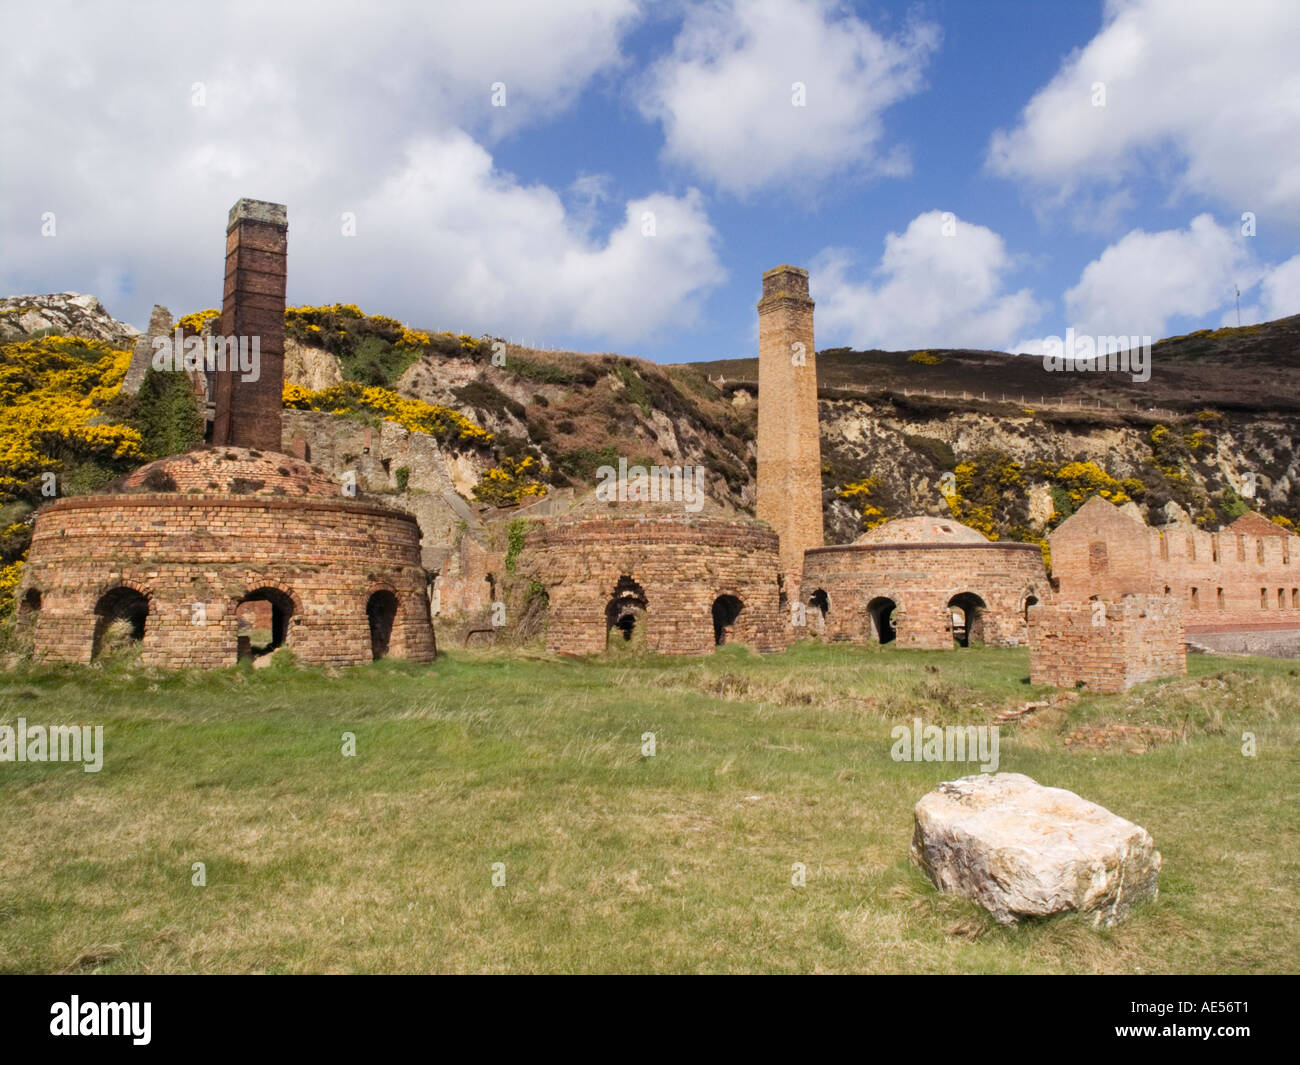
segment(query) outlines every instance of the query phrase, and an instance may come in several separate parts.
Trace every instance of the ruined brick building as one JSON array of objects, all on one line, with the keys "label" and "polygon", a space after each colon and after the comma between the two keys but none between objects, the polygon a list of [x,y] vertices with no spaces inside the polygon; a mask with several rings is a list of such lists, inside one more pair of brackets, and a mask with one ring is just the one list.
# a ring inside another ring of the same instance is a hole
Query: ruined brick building
[{"label": "ruined brick building", "polygon": [[50,661],[90,662],[114,625],[140,641],[143,663],[171,668],[223,666],[286,645],[305,663],[354,664],[389,655],[428,662],[435,654],[419,525],[410,514],[374,504],[305,463],[280,452],[287,220],[282,206],[241,199],[230,211],[222,319],[225,338],[259,336],[261,357],[257,375],[228,370],[215,373],[214,445],[145,465],[105,493],[59,500],[39,510],[18,599],[21,621],[31,626],[35,655]]}]

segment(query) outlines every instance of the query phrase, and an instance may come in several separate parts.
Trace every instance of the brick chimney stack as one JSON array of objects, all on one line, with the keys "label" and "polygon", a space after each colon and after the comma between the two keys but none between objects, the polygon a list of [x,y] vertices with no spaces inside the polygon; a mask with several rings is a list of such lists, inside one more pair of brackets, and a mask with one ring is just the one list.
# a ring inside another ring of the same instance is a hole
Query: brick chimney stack
[{"label": "brick chimney stack", "polygon": [[259,352],[257,380],[245,380],[238,369],[215,373],[213,443],[281,452],[281,439],[287,239],[287,211],[283,205],[241,198],[229,212],[221,333],[227,342],[236,341],[251,346],[252,337],[258,338]]},{"label": "brick chimney stack", "polygon": [[813,330],[813,301],[809,296],[808,271],[783,264],[763,274],[759,314],[759,401],[757,447],[757,517],[769,523],[780,536],[780,560],[786,594],[792,603],[800,596],[804,551],[824,544],[816,364]]}]

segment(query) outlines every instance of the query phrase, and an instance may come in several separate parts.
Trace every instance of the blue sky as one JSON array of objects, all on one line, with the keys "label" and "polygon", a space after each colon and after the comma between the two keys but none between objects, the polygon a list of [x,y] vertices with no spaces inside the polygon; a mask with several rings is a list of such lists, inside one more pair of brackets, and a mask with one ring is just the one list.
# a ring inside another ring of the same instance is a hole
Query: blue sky
[{"label": "blue sky", "polygon": [[242,195],[287,203],[290,221],[290,303],[352,302],[421,326],[681,362],[753,354],[760,272],[785,261],[811,269],[819,346],[1033,349],[1046,334],[1167,335],[1236,322],[1232,289],[1241,287],[1243,323],[1300,312],[1300,7],[1291,0],[1119,0],[1115,2],[738,0],[695,3],[583,0],[281,5],[239,3],[45,5],[6,12],[13,39],[25,45],[0,74],[0,287],[7,294],[68,290],[96,293],[114,314],[142,328],[155,301],[179,314],[219,303],[225,210]]}]

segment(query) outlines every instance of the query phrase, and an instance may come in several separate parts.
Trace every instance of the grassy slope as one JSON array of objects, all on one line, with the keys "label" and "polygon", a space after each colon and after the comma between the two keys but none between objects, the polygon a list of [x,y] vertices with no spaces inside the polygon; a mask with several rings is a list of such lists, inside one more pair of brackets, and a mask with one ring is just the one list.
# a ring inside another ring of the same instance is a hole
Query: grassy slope
[{"label": "grassy slope", "polygon": [[[430,670],[386,662],[333,675],[276,669],[173,676],[114,666],[88,685],[85,671],[25,670],[0,676],[0,723],[104,723],[107,759],[98,776],[67,765],[0,764],[0,971],[293,971],[524,970],[1053,972],[1294,971],[1300,967],[1300,891],[1297,798],[1300,704],[1294,661],[1190,658],[1192,677],[1043,712],[1033,727],[1004,728],[1000,766],[1079,793],[1150,829],[1165,859],[1160,898],[1120,928],[1100,933],[1075,916],[1003,930],[972,904],[936,893],[907,860],[912,804],[936,783],[974,770],[959,765],[891,762],[889,728],[912,717],[972,724],[1031,697],[1025,652],[978,649],[949,654],[806,647],[761,660],[736,647],[707,660],[613,659],[573,662],[506,654],[444,657]],[[1188,741],[1134,754],[1067,751],[1067,729],[1117,719],[1185,729]],[[206,861],[208,886],[190,886],[191,862]],[[1259,757],[1241,756],[1242,731],[1257,733]],[[356,733],[358,756],[341,758],[342,732]],[[506,862],[507,886],[491,887],[491,862]],[[658,755],[641,758],[641,735],[656,732]],[[793,862],[807,864],[807,887],[791,886]]]}]

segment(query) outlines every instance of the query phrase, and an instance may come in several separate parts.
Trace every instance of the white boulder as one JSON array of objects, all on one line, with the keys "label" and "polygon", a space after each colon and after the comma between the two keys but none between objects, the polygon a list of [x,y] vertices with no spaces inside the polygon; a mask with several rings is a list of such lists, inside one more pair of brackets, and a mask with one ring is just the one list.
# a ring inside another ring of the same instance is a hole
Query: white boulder
[{"label": "white boulder", "polygon": [[940,890],[957,893],[982,905],[1001,923],[1074,911],[1092,914],[1094,925],[1108,926],[1124,919],[1135,902],[1156,898],[1161,857],[1150,835],[1144,829],[1067,790],[1042,786],[1023,774],[1001,773],[968,777],[941,784],[917,803],[911,854]]}]

